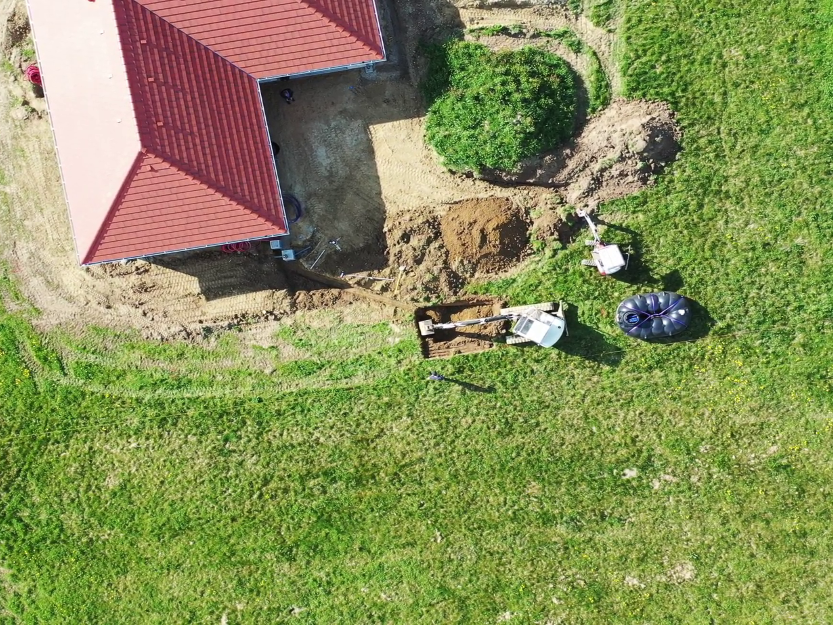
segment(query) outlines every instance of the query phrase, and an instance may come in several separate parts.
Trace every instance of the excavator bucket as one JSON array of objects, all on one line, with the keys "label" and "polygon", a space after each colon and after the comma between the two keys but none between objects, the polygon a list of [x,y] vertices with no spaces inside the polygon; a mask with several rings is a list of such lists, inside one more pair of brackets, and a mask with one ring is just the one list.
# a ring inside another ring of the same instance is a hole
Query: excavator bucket
[{"label": "excavator bucket", "polygon": [[435,334],[434,323],[432,320],[428,319],[428,320],[419,321],[418,324],[420,335],[424,337],[428,336],[432,336]]}]

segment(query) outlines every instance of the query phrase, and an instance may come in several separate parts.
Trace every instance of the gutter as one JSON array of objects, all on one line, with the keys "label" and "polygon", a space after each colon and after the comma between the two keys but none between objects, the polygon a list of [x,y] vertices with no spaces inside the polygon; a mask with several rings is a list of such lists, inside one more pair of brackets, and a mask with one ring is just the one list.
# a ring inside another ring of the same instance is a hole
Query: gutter
[{"label": "gutter", "polygon": [[[278,81],[285,78],[300,78],[324,74],[360,69],[386,61],[387,57],[385,52],[382,59],[357,63],[329,68],[326,68],[291,74],[281,75],[258,79],[258,83],[263,84]],[[384,53],[384,44],[383,51]]]},{"label": "gutter", "polygon": [[154,258],[171,254],[219,248],[224,245],[247,242],[256,242],[263,241],[278,237],[286,236],[288,231],[270,235],[238,240],[208,244],[194,247],[190,247],[147,254],[139,256],[133,256],[80,264],[81,267],[89,267],[97,265],[119,263],[124,261],[128,261]]}]

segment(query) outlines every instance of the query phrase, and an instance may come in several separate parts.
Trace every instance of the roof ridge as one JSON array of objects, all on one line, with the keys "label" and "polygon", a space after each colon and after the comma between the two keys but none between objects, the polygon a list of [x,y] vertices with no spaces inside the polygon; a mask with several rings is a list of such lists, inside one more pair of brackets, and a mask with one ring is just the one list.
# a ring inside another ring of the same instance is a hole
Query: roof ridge
[{"label": "roof ridge", "polygon": [[381,52],[380,48],[360,35],[350,24],[317,2],[317,0],[298,0],[299,3],[313,10],[317,13],[326,21],[331,24],[337,29],[346,33],[352,37],[369,52]]},{"label": "roof ridge", "polygon": [[258,79],[246,70],[235,63],[227,57],[221,54],[208,45],[198,39],[173,23],[160,14],[144,4],[139,0],[127,0],[149,12],[172,28],[181,33],[218,57],[242,72],[256,80]]},{"label": "roof ridge", "polygon": [[93,239],[91,244],[84,254],[81,265],[89,263],[97,251],[105,234],[113,220],[124,197],[141,166],[146,154],[144,150],[140,149],[137,154],[132,165],[128,170],[119,190],[110,206],[105,217],[102,221],[98,231]]},{"label": "roof ridge", "polygon": [[250,207],[246,202],[236,199],[219,189],[217,185],[207,182],[192,174],[172,161],[176,160],[170,158],[149,149],[144,148],[138,152],[133,164],[129,170],[122,185],[98,231],[91,246],[85,255],[82,264],[88,264],[95,255],[117,212],[123,198],[136,176],[141,170],[147,157],[156,158],[162,161],[168,166],[192,181],[205,186],[228,201],[252,214],[255,218],[270,226],[280,225],[265,217],[258,211]]},{"label": "roof ridge", "polygon": [[[180,160],[157,151],[155,146],[147,145],[142,131],[141,122],[139,128],[140,141],[143,153],[149,154],[164,161],[181,173],[198,183],[204,185],[227,200],[240,206],[270,225],[275,225],[273,221],[264,218],[258,210],[253,207],[249,200],[242,198],[236,198],[224,191],[224,187],[208,178],[204,179]],[[235,69],[253,80],[257,83],[258,79],[252,74],[198,39],[176,25],[152,9],[143,4],[140,0],[123,0],[148,12],[171,28],[180,33]],[[138,98],[133,95],[129,77],[128,81],[134,102],[138,99],[144,109],[148,109],[148,104],[145,100],[143,92],[137,88]],[[128,40],[127,45],[121,46],[131,55],[131,62],[135,63],[135,50]]]}]

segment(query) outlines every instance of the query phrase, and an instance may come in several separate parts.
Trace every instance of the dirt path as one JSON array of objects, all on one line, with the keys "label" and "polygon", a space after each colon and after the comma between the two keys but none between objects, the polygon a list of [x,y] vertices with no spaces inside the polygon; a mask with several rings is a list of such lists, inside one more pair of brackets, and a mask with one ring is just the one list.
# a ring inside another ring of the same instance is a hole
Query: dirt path
[{"label": "dirt path", "polygon": [[[610,81],[614,96],[621,95],[622,81],[615,60],[615,36],[609,32],[595,26],[583,15],[576,17],[568,8],[560,6],[546,7],[539,6],[528,8],[494,8],[490,9],[470,8],[459,8],[459,16],[465,28],[474,28],[499,25],[508,26],[519,24],[530,30],[536,29],[542,31],[554,30],[560,28],[571,28],[585,44],[595,50]],[[571,61],[571,54],[568,50],[566,54],[562,54],[566,60]],[[531,43],[526,40],[520,39],[521,45]],[[541,45],[540,40],[535,40],[535,45]],[[510,48],[519,44],[509,44]]]},{"label": "dirt path", "polygon": [[600,203],[628,196],[650,184],[676,157],[680,149],[681,134],[673,112],[667,104],[659,102],[617,99],[597,115],[591,118],[578,135],[568,144],[550,153],[529,161],[517,173],[485,172],[483,176],[504,184],[537,185],[555,189],[565,203],[577,207],[594,209]]},{"label": "dirt path", "polygon": [[544,38],[529,39],[525,37],[495,36],[479,36],[467,34],[466,39],[480,43],[494,50],[517,50],[530,45],[547,50],[563,58],[586,83],[590,67],[589,57],[583,53],[576,53],[564,44],[556,40]]}]

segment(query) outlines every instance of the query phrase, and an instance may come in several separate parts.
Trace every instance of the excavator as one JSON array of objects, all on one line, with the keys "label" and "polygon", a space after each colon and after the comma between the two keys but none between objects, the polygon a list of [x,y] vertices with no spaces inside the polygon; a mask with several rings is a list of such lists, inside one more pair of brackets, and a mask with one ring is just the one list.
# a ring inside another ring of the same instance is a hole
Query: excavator
[{"label": "excavator", "polygon": [[506,338],[506,344],[514,344],[533,343],[543,347],[551,347],[567,332],[563,303],[547,302],[537,304],[500,309],[499,315],[455,322],[437,323],[429,319],[419,322],[419,332],[424,337],[433,336],[437,330],[448,330],[494,323],[512,322],[511,335]]},{"label": "excavator", "polygon": [[581,261],[582,265],[596,267],[601,275],[606,276],[627,268],[630,259],[630,255],[623,255],[619,245],[604,243],[601,238],[597,226],[593,221],[589,213],[584,210],[578,210],[577,215],[585,219],[594,238],[585,241],[585,244],[593,248],[591,252],[592,259],[586,259]]}]

